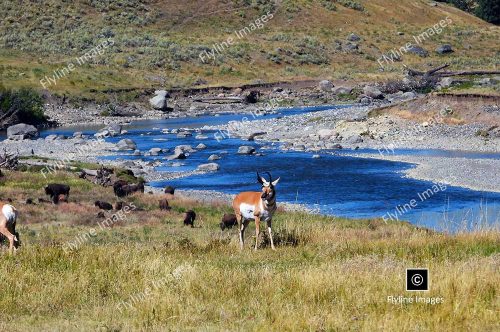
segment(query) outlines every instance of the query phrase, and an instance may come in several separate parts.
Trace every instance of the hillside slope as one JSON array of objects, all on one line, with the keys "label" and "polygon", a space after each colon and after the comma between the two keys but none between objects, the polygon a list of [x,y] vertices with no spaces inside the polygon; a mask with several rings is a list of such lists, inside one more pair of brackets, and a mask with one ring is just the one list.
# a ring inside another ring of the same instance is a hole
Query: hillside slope
[{"label": "hillside slope", "polygon": [[[71,63],[75,67],[55,83],[44,86],[52,93],[60,95],[95,94],[112,89],[232,84],[261,81],[294,80],[313,78],[379,79],[400,73],[402,63],[423,68],[446,61],[456,68],[494,68],[499,59],[496,38],[500,29],[475,17],[443,3],[433,6],[427,1],[403,0],[352,1],[304,0],[253,1],[249,0],[167,1],[130,0],[117,2],[109,1],[79,0],[72,2],[49,0],[39,4],[27,1],[0,3],[0,10],[6,18],[0,22],[0,82],[7,87],[32,86],[41,88],[40,79],[54,75],[54,70],[61,71]],[[450,23],[441,32],[425,38],[420,45],[430,53],[428,58],[406,53],[402,58],[403,62],[386,63],[382,72],[377,59],[394,49],[400,48],[447,17]],[[439,55],[433,50],[442,43],[450,43],[456,51],[449,55]],[[109,45],[80,65],[76,59],[95,51],[95,47],[110,40]],[[215,44],[220,51],[214,58],[206,57]],[[362,39],[350,42],[345,38],[354,32]],[[234,39],[233,45],[223,45],[230,36]],[[267,23],[255,21],[267,15]],[[205,61],[199,55],[205,51]],[[234,33],[244,30],[244,35]]]}]

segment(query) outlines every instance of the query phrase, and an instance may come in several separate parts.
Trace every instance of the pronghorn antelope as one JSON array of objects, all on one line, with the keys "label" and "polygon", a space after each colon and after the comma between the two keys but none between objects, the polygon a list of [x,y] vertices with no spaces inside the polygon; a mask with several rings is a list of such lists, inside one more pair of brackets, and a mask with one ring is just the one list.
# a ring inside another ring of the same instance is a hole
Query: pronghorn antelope
[{"label": "pronghorn antelope", "polygon": [[17,250],[18,238],[15,229],[17,218],[18,213],[16,209],[12,205],[8,204],[0,203],[0,207],[1,211],[0,216],[0,233],[4,235],[8,239],[9,243],[9,250],[12,255],[15,246]]},{"label": "pronghorn antelope", "polygon": [[233,208],[237,219],[239,232],[240,248],[243,249],[244,241],[244,231],[250,220],[255,220],[256,230],[256,237],[255,250],[257,250],[260,231],[260,221],[266,221],[272,248],[274,251],[275,249],[272,236],[272,217],[276,209],[276,193],[274,188],[281,178],[272,181],[272,175],[266,172],[269,176],[269,181],[260,176],[257,171],[257,177],[258,181],[262,186],[262,192],[242,192],[237,195],[233,201]]}]

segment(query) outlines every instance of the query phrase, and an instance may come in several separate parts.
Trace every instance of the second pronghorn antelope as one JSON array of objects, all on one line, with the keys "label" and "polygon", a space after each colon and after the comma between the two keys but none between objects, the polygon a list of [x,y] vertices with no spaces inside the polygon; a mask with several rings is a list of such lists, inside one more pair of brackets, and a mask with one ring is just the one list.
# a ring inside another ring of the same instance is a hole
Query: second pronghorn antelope
[{"label": "second pronghorn antelope", "polygon": [[12,254],[14,248],[18,249],[17,247],[19,241],[15,229],[17,218],[18,213],[15,207],[9,204],[0,203],[0,233],[4,235],[8,239],[9,243],[9,252]]},{"label": "second pronghorn antelope", "polygon": [[248,225],[250,220],[255,220],[256,230],[256,237],[255,250],[257,250],[260,231],[260,221],[266,221],[272,249],[275,250],[272,234],[272,217],[277,208],[276,203],[276,193],[274,188],[281,178],[279,178],[273,181],[270,173],[266,172],[269,176],[269,181],[262,177],[257,173],[258,182],[262,185],[262,192],[242,192],[237,195],[233,201],[233,207],[238,224],[239,234],[240,248],[243,249],[244,241],[244,230]]}]

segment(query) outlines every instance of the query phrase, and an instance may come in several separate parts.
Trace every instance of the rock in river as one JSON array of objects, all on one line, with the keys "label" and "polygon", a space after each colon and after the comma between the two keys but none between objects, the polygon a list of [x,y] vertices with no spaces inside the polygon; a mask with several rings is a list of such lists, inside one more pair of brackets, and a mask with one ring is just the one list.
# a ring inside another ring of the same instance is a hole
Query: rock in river
[{"label": "rock in river", "polygon": [[240,146],[238,149],[238,154],[244,154],[249,155],[254,153],[255,152],[255,148],[251,146]]},{"label": "rock in river", "polygon": [[216,163],[208,163],[206,164],[202,164],[197,167],[198,170],[203,171],[216,171],[220,169],[220,166]]},{"label": "rock in river", "polygon": [[210,155],[208,159],[209,161],[220,160],[221,158],[221,157],[215,154],[211,154],[213,155]]},{"label": "rock in river", "polygon": [[116,145],[117,149],[122,151],[127,150],[136,150],[137,147],[135,142],[133,140],[129,139],[121,139]]}]

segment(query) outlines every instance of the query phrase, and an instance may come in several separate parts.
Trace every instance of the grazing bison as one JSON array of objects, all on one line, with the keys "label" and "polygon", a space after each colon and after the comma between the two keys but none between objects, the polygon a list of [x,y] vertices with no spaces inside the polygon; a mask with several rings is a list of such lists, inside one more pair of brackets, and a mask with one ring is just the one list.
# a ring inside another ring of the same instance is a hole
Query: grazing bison
[{"label": "grazing bison", "polygon": [[64,201],[67,201],[69,196],[70,188],[68,185],[52,183],[52,184],[47,185],[45,188],[45,193],[50,196],[51,199],[54,204],[58,204],[61,198],[61,194],[64,198]]},{"label": "grazing bison", "polygon": [[221,221],[220,226],[221,230],[225,230],[227,228],[231,228],[237,224],[236,214],[224,214]]},{"label": "grazing bison", "polygon": [[184,213],[184,217],[183,222],[185,226],[190,225],[192,226],[190,227],[194,227],[194,222],[196,217],[196,213],[192,210],[188,210],[188,211]]},{"label": "grazing bison", "polygon": [[139,208],[135,207],[133,203],[129,203],[131,204],[121,201],[120,201],[115,204],[115,210],[120,211],[118,210],[122,210],[127,207],[128,210],[133,210],[142,211],[142,209],[137,209]]},{"label": "grazing bison", "polygon": [[144,184],[145,183],[141,182],[137,184],[130,184],[126,181],[122,180],[119,180],[114,183],[113,187],[115,195],[119,197],[124,197],[139,191],[139,192],[144,193]]},{"label": "grazing bison", "polygon": [[27,198],[25,203],[29,205],[34,204],[33,199],[29,198]]},{"label": "grazing bison", "polygon": [[106,210],[112,210],[113,208],[113,207],[110,203],[102,201],[97,200],[96,202],[95,200],[95,206],[99,208],[99,209]]},{"label": "grazing bison", "polygon": [[166,195],[167,194],[174,195],[175,189],[175,188],[171,186],[167,186],[164,191]]},{"label": "grazing bison", "polygon": [[125,194],[122,189],[123,186],[128,185],[128,182],[123,180],[117,180],[113,185],[113,189],[116,196],[120,197],[124,197],[125,195]]},{"label": "grazing bison", "polygon": [[167,210],[167,211],[171,209],[171,207],[170,207],[167,199],[163,199],[159,200],[159,206],[160,210]]}]

